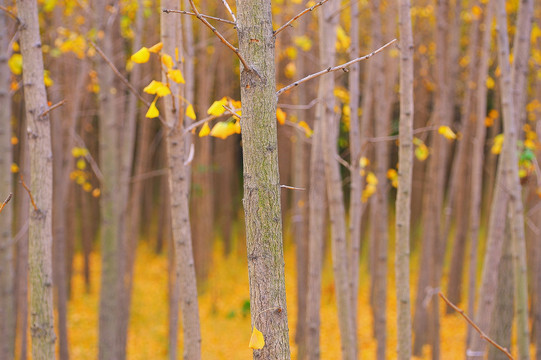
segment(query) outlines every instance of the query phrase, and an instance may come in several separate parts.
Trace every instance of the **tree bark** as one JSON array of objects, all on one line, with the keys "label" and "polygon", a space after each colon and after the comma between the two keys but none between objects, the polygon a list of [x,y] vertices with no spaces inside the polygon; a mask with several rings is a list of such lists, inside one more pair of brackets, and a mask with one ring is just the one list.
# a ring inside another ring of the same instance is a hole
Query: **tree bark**
[{"label": "tree bark", "polygon": [[[188,360],[197,360],[201,358],[201,340],[196,280],[189,212],[189,194],[190,172],[189,165],[184,163],[187,159],[187,146],[190,142],[190,135],[185,135],[183,130],[184,120],[184,106],[177,98],[182,98],[183,88],[176,83],[168,82],[173,96],[164,97],[164,107],[167,127],[163,130],[167,132],[165,139],[166,143],[169,172],[169,183],[171,207],[172,231],[175,253],[176,272],[180,279],[180,297],[183,329],[184,349],[183,359]],[[162,12],[161,19],[161,37],[163,45],[163,52],[175,58],[175,68],[182,69],[182,54],[175,56],[175,49],[182,49],[182,24],[175,18]],[[162,8],[173,8],[176,3],[166,0],[162,0]],[[167,82],[167,76],[163,72],[162,81]]]},{"label": "tree bark", "polygon": [[241,67],[240,81],[241,85],[242,117],[241,126],[242,130],[244,181],[244,204],[250,292],[251,315],[252,327],[259,329],[265,338],[265,347],[253,352],[254,359],[282,360],[290,359],[285,286],[281,215],[276,120],[276,98],[274,44],[270,1],[237,0],[237,22],[240,52],[251,68]]},{"label": "tree bark", "polygon": [[[0,271],[0,318],[4,320],[0,321],[0,358],[9,360],[14,358],[16,317],[15,304],[16,295],[15,290],[15,260],[14,245],[12,241],[12,231],[13,205],[16,201],[12,201],[4,207],[0,216],[0,262],[1,266]],[[0,155],[0,184],[2,203],[13,190],[11,166],[13,160],[11,137],[11,119],[12,113],[10,87],[10,71],[8,65],[8,60],[11,54],[9,46],[8,15],[2,10],[0,16],[0,52],[0,110]],[[3,5],[8,2],[2,1]]]},{"label": "tree bark", "polygon": [[56,358],[55,351],[56,336],[54,332],[53,301],[52,246],[52,157],[49,116],[46,91],[44,81],[43,61],[39,28],[37,2],[30,0],[17,0],[17,6],[19,19],[21,23],[20,32],[20,43],[23,60],[23,78],[30,157],[30,190],[34,203],[30,211],[29,230],[29,271],[30,293],[30,326],[32,341],[32,359],[37,360],[50,360]]},{"label": "tree bark", "polygon": [[411,19],[411,5],[409,0],[400,0],[399,5],[399,25],[401,54],[400,59],[400,107],[398,187],[396,205],[396,258],[395,262],[397,307],[397,360],[411,360],[412,346],[410,296],[410,266],[409,262],[410,252],[411,197],[412,189],[413,155],[413,128],[414,106],[413,92],[414,74],[413,53],[414,49]]}]

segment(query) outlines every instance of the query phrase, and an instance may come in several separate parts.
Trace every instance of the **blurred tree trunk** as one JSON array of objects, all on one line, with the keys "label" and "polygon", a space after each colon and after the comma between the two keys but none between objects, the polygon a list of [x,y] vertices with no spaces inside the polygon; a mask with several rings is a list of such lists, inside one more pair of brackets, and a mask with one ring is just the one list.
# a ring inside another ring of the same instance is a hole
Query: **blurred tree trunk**
[{"label": "blurred tree trunk", "polygon": [[[15,200],[4,207],[0,216],[0,262],[1,266],[0,271],[0,319],[0,358],[10,360],[14,358],[15,352],[15,336],[16,318],[15,303],[16,299],[15,286],[15,247],[12,241],[12,220]],[[11,75],[8,65],[8,60],[11,54],[11,50],[9,44],[11,31],[8,30],[8,16],[4,11],[0,11],[0,110],[0,157],[0,179],[1,203],[5,200],[9,194],[14,192],[12,181],[13,175],[11,171],[11,166],[14,161],[11,140],[12,133],[11,120],[12,112],[10,88],[10,79]],[[7,1],[2,1],[2,5],[7,5]]]},{"label": "blurred tree trunk", "polygon": [[[191,143],[190,134],[184,134],[184,112],[185,106],[177,99],[185,96],[183,87],[173,82],[169,82],[172,95],[164,98],[164,109],[167,126],[164,128],[169,171],[169,186],[171,206],[172,231],[175,253],[176,272],[179,277],[180,297],[182,315],[184,352],[183,358],[187,360],[197,360],[201,358],[201,341],[195,269],[193,254],[189,212],[189,195],[190,173],[189,165],[185,163],[188,157],[187,144]],[[187,69],[183,67],[183,52],[176,56],[176,49],[182,49],[183,39],[182,24],[177,17],[161,13],[161,37],[163,44],[163,53],[174,56],[174,68],[182,70],[187,74]],[[162,0],[162,8],[174,8],[175,3],[168,0]],[[162,81],[168,82],[166,74],[162,72]]]},{"label": "blurred tree trunk", "polygon": [[[541,360],[541,237],[539,233],[537,233],[533,240],[533,247],[535,250],[535,256],[533,274],[535,274],[532,279],[535,291],[532,302],[534,305],[533,324],[532,326],[535,331],[534,343],[536,347],[536,351],[535,355],[537,360]],[[532,216],[534,224],[541,224],[541,211],[538,209],[536,213]],[[538,139],[541,138],[541,116],[536,121],[536,131]],[[535,90],[535,98],[541,101],[541,85],[538,81]],[[541,158],[541,149],[538,149],[536,153],[537,159]],[[537,71],[541,71],[541,64],[538,64]],[[538,45],[541,40],[538,38]]]},{"label": "blurred tree trunk", "polygon": [[[348,261],[349,269],[351,305],[354,333],[357,334],[358,322],[357,309],[359,285],[359,269],[361,238],[362,210],[362,182],[360,161],[364,136],[361,132],[359,120],[360,75],[360,63],[355,63],[349,69],[348,79],[349,87],[350,131],[349,131],[351,178],[348,232],[349,236],[348,249],[349,257]],[[356,58],[360,56],[359,47],[359,29],[360,15],[358,2],[352,2],[350,10],[350,31],[351,45],[349,51],[350,58]]]},{"label": "blurred tree trunk", "polygon": [[498,58],[501,71],[501,91],[502,111],[504,123],[504,141],[501,155],[506,165],[503,175],[505,179],[506,189],[510,194],[509,209],[510,224],[513,243],[513,251],[515,279],[515,308],[517,323],[517,346],[520,360],[529,359],[529,339],[527,272],[524,221],[521,187],[518,171],[517,152],[516,142],[517,143],[521,115],[524,107],[520,108],[525,101],[527,67],[527,59],[520,59],[520,57],[529,57],[529,43],[531,28],[531,15],[533,11],[533,2],[529,0],[522,0],[519,5],[519,15],[517,21],[517,33],[514,56],[516,56],[512,69],[510,64],[509,43],[507,27],[507,16],[505,1],[498,0],[496,9],[497,17]]},{"label": "blurred tree trunk", "polygon": [[276,96],[274,42],[271,11],[271,1],[245,0],[237,0],[237,23],[240,52],[251,68],[241,67],[240,81],[241,85],[242,117],[241,125],[242,129],[243,156],[245,224],[250,288],[251,327],[259,329],[265,338],[265,346],[253,353],[254,359],[283,360],[290,359],[284,268],[278,159],[276,119]]},{"label": "blurred tree trunk", "polygon": [[[119,261],[122,248],[119,236],[121,207],[119,198],[120,190],[119,178],[120,174],[120,149],[118,145],[118,133],[120,122],[116,99],[113,95],[116,91],[114,81],[115,74],[103,58],[98,57],[96,69],[100,88],[98,96],[99,134],[99,163],[103,178],[101,184],[100,206],[101,214],[101,259],[102,267],[100,291],[99,322],[99,360],[116,360],[123,350],[120,349],[121,341],[120,333],[121,317],[121,292],[123,287],[121,279],[122,265]],[[115,52],[113,40],[115,20],[116,14],[109,11],[113,5],[104,0],[96,1],[96,27],[105,34],[97,42],[107,58],[113,61]]]},{"label": "blurred tree trunk", "polygon": [[413,129],[414,107],[413,89],[414,79],[414,63],[413,53],[414,49],[411,19],[411,5],[409,0],[400,0],[399,6],[400,57],[400,112],[399,135],[399,173],[396,206],[396,261],[395,259],[397,310],[397,360],[411,360],[412,346],[410,296],[410,235],[411,213],[412,177],[413,167]]},{"label": "blurred tree trunk", "polygon": [[52,235],[51,213],[52,207],[52,179],[51,134],[46,91],[44,83],[43,61],[39,28],[37,2],[18,0],[17,4],[18,14],[21,25],[19,29],[21,53],[23,60],[23,78],[29,148],[30,152],[30,190],[33,197],[33,207],[30,211],[29,230],[29,269],[31,329],[32,345],[32,359],[37,360],[48,360],[55,359],[55,342],[53,306]]},{"label": "blurred tree trunk", "polygon": [[[421,355],[423,345],[428,343],[432,344],[432,359],[439,359],[439,299],[433,298],[435,289],[439,287],[440,282],[442,247],[444,241],[441,237],[441,231],[440,227],[444,196],[444,189],[447,170],[446,162],[448,150],[448,144],[445,138],[437,134],[433,134],[432,149],[430,160],[427,170],[427,174],[432,174],[426,178],[423,202],[423,221],[421,267],[423,271],[419,272],[417,294],[415,305],[414,325],[415,338],[413,354],[417,356]],[[438,0],[436,8],[437,27],[435,35],[436,51],[436,80],[437,88],[431,122],[439,126],[444,125],[449,127],[452,117],[452,110],[450,100],[450,77],[448,73],[448,25],[449,0]]]},{"label": "blurred tree trunk", "polygon": [[[345,209],[340,169],[340,165],[336,159],[338,155],[339,120],[334,111],[335,102],[333,92],[335,82],[333,75],[319,77],[318,102],[316,113],[316,117],[320,117],[322,128],[323,157],[325,168],[325,176],[331,226],[332,254],[333,266],[337,303],[338,319],[341,341],[341,352],[344,359],[356,359],[357,349],[352,313],[347,248]],[[327,68],[333,66],[336,60],[336,54],[335,47],[338,18],[332,15],[338,9],[339,3],[330,3],[326,10],[320,13],[319,35],[320,39],[320,68]]]},{"label": "blurred tree trunk", "polygon": [[[514,284],[513,275],[513,260],[511,235],[509,232],[509,224],[506,225],[506,235],[504,241],[503,251],[498,270],[498,288],[496,297],[494,310],[497,315],[492,317],[490,327],[488,333],[493,340],[504,348],[511,349],[511,338],[513,319],[513,288]],[[503,360],[508,359],[507,355],[492,346],[488,346],[488,359],[495,360]]]},{"label": "blurred tree trunk", "polygon": [[[479,239],[479,231],[482,207],[483,186],[483,170],[486,136],[485,118],[486,114],[487,94],[486,80],[488,76],[488,68],[489,64],[491,32],[490,28],[493,18],[493,7],[492,3],[488,3],[484,8],[485,15],[482,42],[479,48],[480,59],[477,68],[475,126],[475,131],[472,143],[472,151],[471,155],[472,161],[471,172],[470,211],[469,235],[470,241],[468,282],[468,303],[467,312],[472,315],[475,314],[475,299],[477,288],[478,251]],[[471,344],[472,327],[468,326],[467,344]]]}]

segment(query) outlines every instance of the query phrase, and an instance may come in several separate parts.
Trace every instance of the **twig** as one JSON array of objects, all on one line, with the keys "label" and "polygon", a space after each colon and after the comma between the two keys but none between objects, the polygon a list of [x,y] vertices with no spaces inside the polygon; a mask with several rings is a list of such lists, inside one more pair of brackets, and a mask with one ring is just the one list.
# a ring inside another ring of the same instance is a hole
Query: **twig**
[{"label": "twig", "polygon": [[65,104],[66,100],[65,99],[51,106],[46,110],[42,112],[39,116],[41,118],[42,118],[48,114],[48,113],[57,108]]},{"label": "twig", "polygon": [[1,5],[0,6],[0,10],[4,11],[6,13],[11,17],[18,23],[20,23],[20,19],[11,11],[8,8]]},{"label": "twig", "polygon": [[195,148],[193,143],[191,143],[189,152],[188,157],[184,162],[184,166],[186,166],[190,164],[193,160],[194,156]]},{"label": "twig", "polygon": [[226,0],[222,0],[223,3],[226,8],[230,14],[232,18],[235,23],[235,25],[237,21],[235,16],[229,5]]},{"label": "twig", "polygon": [[[399,136],[397,135],[391,135],[393,136],[388,136],[374,137],[365,139],[366,143],[370,142],[371,143],[382,142],[387,141],[398,140]],[[434,125],[435,126],[430,126],[419,128],[412,131],[414,135],[419,133],[436,130],[439,127]]]},{"label": "twig", "polygon": [[241,116],[240,116],[234,111],[239,109],[233,109],[226,105],[222,105],[226,110],[227,111],[233,116],[239,119],[240,120],[241,120]]},{"label": "twig", "polygon": [[512,356],[507,349],[501,346],[495,342],[484,333],[470,318],[466,315],[464,311],[452,303],[444,296],[442,292],[439,292],[439,296],[452,308],[464,317],[465,320],[479,333],[481,338],[485,340],[504,353],[509,359],[513,360]]},{"label": "twig", "polygon": [[306,110],[312,108],[318,102],[318,98],[315,98],[309,103],[305,105],[298,105],[290,104],[278,103],[278,107],[285,109],[296,110]]},{"label": "twig", "polygon": [[[111,68],[113,71],[135,96],[137,96],[147,107],[151,107],[151,103],[147,101],[119,71],[116,67],[108,58],[97,44],[91,41],[91,45],[95,48],[98,53]],[[158,118],[163,125],[168,126],[165,120],[159,114]]]},{"label": "twig", "polygon": [[189,0],[191,6],[193,11],[196,15],[195,16],[214,32],[214,34],[228,47],[235,53],[243,65],[246,70],[253,70],[247,63],[241,55],[239,49],[235,47],[224,38],[222,34],[203,17],[199,12],[194,4],[193,0]]},{"label": "twig", "polygon": [[169,170],[168,168],[165,168],[161,169],[155,170],[148,172],[132,177],[130,182],[134,183],[135,182],[141,181],[157,176],[162,176],[167,174]]},{"label": "twig", "polygon": [[[167,13],[165,14],[172,13],[177,13],[185,15],[189,15],[197,17],[197,15],[193,12],[182,10],[166,9],[162,9],[162,12]],[[220,18],[207,15],[203,14],[201,14],[202,17],[221,22],[233,25],[236,25],[236,23],[232,21]]]},{"label": "twig", "polygon": [[189,132],[193,129],[203,124],[208,121],[210,121],[218,117],[214,115],[212,115],[203,119],[193,123],[184,129],[184,130],[183,134],[187,134]]},{"label": "twig", "polygon": [[353,64],[369,58],[380,52],[384,49],[392,44],[398,40],[393,38],[393,40],[384,45],[378,49],[369,54],[352,60],[344,64],[328,68],[312,74],[305,77],[277,91],[276,95],[278,96],[290,89],[297,86],[302,83],[315,78],[322,75],[332,72],[345,69],[349,66]]},{"label": "twig", "polygon": [[9,241],[1,245],[0,246],[0,250],[3,250],[10,247],[14,245],[20,240],[24,237],[28,230],[29,224],[29,219],[27,218],[25,222],[14,237]]},{"label": "twig", "polygon": [[273,32],[273,36],[275,36],[282,31],[291,24],[291,23],[299,18],[305,14],[312,11],[316,8],[322,5],[329,0],[323,0],[310,7],[305,9],[288,21],[283,25],[275,31]]},{"label": "twig", "polygon": [[[97,163],[93,158],[89,152],[88,151],[84,158],[87,160],[91,167],[94,173],[98,179],[100,183],[103,183],[104,179],[103,175]],[[72,131],[72,135],[77,143],[81,147],[87,148],[85,143],[84,142],[84,141],[79,135]]]},{"label": "twig", "polygon": [[13,195],[11,192],[1,205],[0,208],[0,213],[1,213],[3,209],[6,205],[11,199]]},{"label": "twig", "polygon": [[303,188],[296,187],[285,185],[280,185],[280,188],[282,188],[294,190],[299,190],[304,191],[307,189]]},{"label": "twig", "polygon": [[36,211],[38,210],[31,192],[24,181],[23,176],[24,175],[20,174],[20,178],[22,185],[27,192],[29,196],[34,209]]}]

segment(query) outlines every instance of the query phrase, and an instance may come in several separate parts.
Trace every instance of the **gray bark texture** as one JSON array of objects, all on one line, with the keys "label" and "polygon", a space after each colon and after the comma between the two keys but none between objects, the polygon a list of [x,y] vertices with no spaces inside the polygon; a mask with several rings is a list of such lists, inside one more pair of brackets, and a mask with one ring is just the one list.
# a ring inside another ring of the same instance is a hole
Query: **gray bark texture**
[{"label": "gray bark texture", "polygon": [[399,8],[400,56],[400,110],[398,187],[396,205],[396,259],[395,263],[397,307],[397,360],[411,360],[412,348],[411,316],[410,301],[410,239],[411,205],[413,162],[413,125],[414,109],[413,86],[414,78],[413,40],[411,18],[411,5],[409,0],[400,0]]},{"label": "gray bark texture", "polygon": [[272,25],[270,1],[246,0],[237,0],[237,21],[240,52],[251,68],[241,67],[240,82],[241,86],[242,118],[241,122],[243,151],[244,195],[243,203],[245,212],[246,237],[250,290],[251,318],[252,326],[261,331],[265,339],[265,345],[262,349],[253,351],[254,359],[281,360],[290,359],[285,285],[278,159],[276,117],[276,96],[274,50],[275,46]]},{"label": "gray bark texture", "polygon": [[28,139],[30,154],[30,190],[36,207],[30,207],[29,234],[29,251],[30,329],[32,341],[32,359],[37,360],[50,360],[55,359],[55,348],[56,336],[54,331],[53,314],[52,225],[52,156],[49,117],[46,90],[43,80],[44,74],[38,16],[37,2],[33,0],[18,0],[17,5],[19,18],[21,22],[20,31],[20,44],[23,61],[23,78],[26,112]]},{"label": "gray bark texture", "polygon": [[[0,358],[9,360],[14,358],[16,313],[15,308],[15,278],[14,245],[12,241],[12,233],[13,205],[16,201],[12,201],[4,207],[0,216],[0,265],[0,311],[0,354]],[[13,190],[11,167],[12,162],[11,127],[11,115],[12,117],[10,86],[10,71],[7,63],[11,53],[9,45],[9,35],[8,26],[9,16],[4,12],[0,10],[0,109],[3,109],[0,113],[0,181],[1,201],[2,203]],[[2,4],[7,3],[3,0]]]},{"label": "gray bark texture", "polygon": [[[189,134],[185,135],[183,130],[185,106],[177,99],[183,96],[183,85],[169,81],[171,95],[164,98],[164,107],[167,126],[164,130],[167,132],[166,141],[169,172],[169,184],[171,208],[172,232],[175,257],[176,274],[179,279],[179,289],[184,348],[183,359],[188,360],[201,360],[201,338],[196,279],[189,214],[189,198],[190,168],[185,162],[188,155],[186,151],[191,139]],[[185,70],[181,61],[182,53],[175,59],[175,48],[182,49],[182,24],[175,18],[162,12],[161,23],[161,38],[163,45],[162,52],[173,57],[177,69]],[[175,2],[166,0],[161,2],[162,8],[171,8],[175,6]],[[162,74],[162,81],[167,82],[166,74]]]}]

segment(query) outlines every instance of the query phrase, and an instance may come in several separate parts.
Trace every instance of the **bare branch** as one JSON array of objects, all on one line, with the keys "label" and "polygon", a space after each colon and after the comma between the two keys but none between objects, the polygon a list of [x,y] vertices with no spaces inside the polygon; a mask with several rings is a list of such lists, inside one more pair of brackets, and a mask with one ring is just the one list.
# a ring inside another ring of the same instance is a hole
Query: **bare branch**
[{"label": "bare branch", "polygon": [[222,0],[223,3],[226,8],[230,14],[232,18],[235,23],[235,25],[237,21],[235,16],[228,3],[227,4],[227,0]]},{"label": "bare branch", "polygon": [[316,8],[322,5],[329,0],[321,0],[321,1],[310,7],[305,9],[288,21],[283,25],[275,31],[273,32],[273,36],[275,36],[289,26],[292,22],[296,20],[305,14],[312,11]]},{"label": "bare branch", "polygon": [[297,190],[304,191],[307,189],[303,188],[296,187],[285,185],[280,185],[280,188],[290,189],[293,190]]},{"label": "bare branch", "polygon": [[203,17],[199,12],[193,1],[194,0],[189,0],[191,6],[194,13],[196,17],[212,30],[215,35],[228,47],[235,53],[243,65],[247,70],[253,70],[247,63],[241,55],[238,48],[235,47],[224,38],[222,34]]},{"label": "bare branch", "polygon": [[66,100],[65,99],[51,106],[46,110],[42,112],[39,116],[41,118],[42,118],[48,114],[48,113],[57,108],[65,104]]},{"label": "bare branch", "polygon": [[10,192],[6,199],[4,201],[0,206],[0,213],[1,213],[3,209],[11,199],[13,195],[11,192]]},{"label": "bare branch", "polygon": [[189,152],[188,157],[184,162],[184,166],[188,166],[193,160],[194,156],[195,148],[193,143],[191,143]]},{"label": "bare branch", "polygon": [[[94,173],[98,179],[100,183],[103,183],[103,175],[97,164],[97,163],[93,158],[89,152],[88,151],[84,158],[87,160],[91,167]],[[82,147],[87,148],[85,143],[84,142],[84,141],[79,135],[72,131],[72,135],[77,143],[78,143],[78,146]]]},{"label": "bare branch", "polygon": [[185,128],[183,134],[187,134],[189,132],[193,129],[203,124],[208,121],[218,118],[217,116],[212,115],[208,117],[191,124],[191,125]]},{"label": "bare branch", "polygon": [[309,103],[305,105],[287,104],[282,103],[278,103],[278,107],[283,108],[281,109],[300,110],[306,110],[312,108],[318,102],[318,98],[315,98]]},{"label": "bare branch", "polygon": [[302,83],[328,73],[340,70],[344,70],[347,71],[347,67],[353,64],[369,58],[380,52],[387,47],[394,43],[398,39],[393,39],[393,40],[384,45],[378,49],[369,54],[362,57],[357,58],[350,61],[341,65],[336,66],[325,69],[307,76],[277,91],[276,95],[279,96],[286,91],[292,88],[297,86]]},{"label": "bare branch", "polygon": [[148,172],[132,177],[130,182],[134,183],[135,182],[142,181],[153,177],[167,175],[169,170],[168,168],[165,168],[161,169],[155,170]]},{"label": "bare branch", "polygon": [[35,210],[37,211],[38,209],[35,203],[34,199],[30,190],[27,186],[25,182],[24,181],[23,176],[21,173],[20,176],[21,183],[24,188],[27,192],[29,196],[34,209]]},{"label": "bare branch", "polygon": [[491,339],[468,317],[463,310],[459,308],[448,300],[443,294],[442,292],[439,292],[439,296],[452,308],[465,318],[464,319],[480,334],[480,337],[488,342],[499,350],[503,352],[509,359],[513,360],[513,358],[506,348],[502,347]]},{"label": "bare branch", "polygon": [[[182,10],[166,9],[162,9],[162,12],[169,14],[170,13],[177,13],[185,15],[189,15],[197,17],[197,15],[193,12]],[[201,14],[202,17],[221,22],[233,25],[236,25],[236,23],[232,21],[220,18],[207,15],[203,14]]]},{"label": "bare branch", "polygon": [[[91,41],[91,45],[95,48],[98,53],[111,68],[121,81],[127,86],[129,90],[143,102],[147,107],[151,107],[151,103],[147,101],[119,71],[116,67],[108,58],[97,44]],[[164,119],[159,114],[158,118],[163,125],[168,126]]]},{"label": "bare branch", "polygon": [[18,23],[20,23],[20,21],[18,17],[11,11],[7,8],[1,5],[0,6],[0,10],[4,11],[6,13],[11,17]]},{"label": "bare branch", "polygon": [[241,118],[242,117],[238,115],[235,111],[239,109],[233,109],[226,105],[222,105],[226,110],[227,111],[233,116],[239,119],[240,120]]}]

